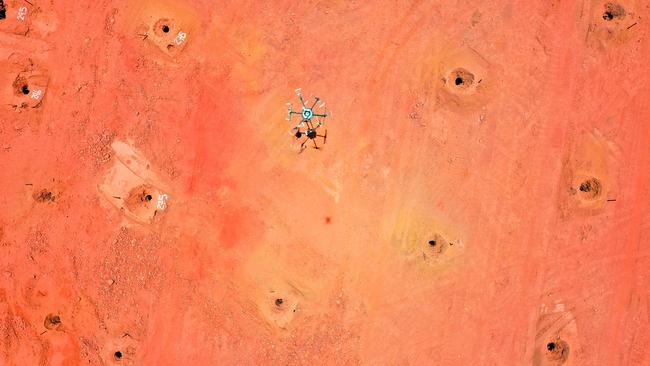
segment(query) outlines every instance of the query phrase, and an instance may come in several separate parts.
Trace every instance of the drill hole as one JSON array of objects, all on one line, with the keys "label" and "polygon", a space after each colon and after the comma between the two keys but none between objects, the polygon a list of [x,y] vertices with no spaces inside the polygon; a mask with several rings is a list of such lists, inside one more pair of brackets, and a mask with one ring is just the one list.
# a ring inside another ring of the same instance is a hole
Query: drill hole
[{"label": "drill hole", "polygon": [[475,85],[475,78],[474,74],[467,70],[463,68],[456,68],[450,72],[446,79],[449,87],[455,92],[462,91],[467,91]]},{"label": "drill hole", "polygon": [[447,251],[449,247],[449,243],[445,237],[438,233],[434,233],[431,238],[427,241],[426,248],[428,249],[423,249],[427,255],[431,255],[434,257],[439,257],[443,255]]},{"label": "drill hole", "polygon": [[54,194],[50,191],[46,189],[43,189],[33,194],[35,195],[33,195],[34,200],[40,203],[47,202],[52,202],[56,199],[55,198]]},{"label": "drill hole", "polygon": [[152,29],[155,35],[159,37],[163,38],[172,32],[172,28],[175,28],[175,23],[172,19],[166,18],[160,18],[152,25]]},{"label": "drill hole", "polygon": [[556,341],[547,343],[546,347],[547,353],[547,359],[551,361],[555,364],[561,364],[565,363],[569,356],[569,346],[567,342],[558,338]]},{"label": "drill hole", "polygon": [[0,0],[0,20],[5,19],[6,19],[6,8],[3,0]]},{"label": "drill hole", "polygon": [[283,299],[281,298],[277,298],[275,301],[275,305],[278,306],[282,305],[283,303]]},{"label": "drill hole", "polygon": [[27,85],[23,85],[21,89],[21,90],[24,95],[28,95],[30,92],[30,91]]},{"label": "drill hole", "polygon": [[52,314],[48,314],[45,319],[44,324],[45,328],[49,330],[57,330],[60,326],[61,324],[61,320],[59,315]]},{"label": "drill hole", "polygon": [[584,180],[578,185],[578,192],[580,196],[585,199],[596,199],[601,195],[602,191],[602,186],[601,182],[597,179],[592,177]]},{"label": "drill hole", "polygon": [[604,7],[606,9],[605,10],[602,16],[603,19],[608,22],[612,21],[615,19],[623,19],[625,16],[625,12],[624,8],[620,5],[615,3],[606,3]]},{"label": "drill hole", "polygon": [[134,213],[140,212],[143,213],[152,209],[152,202],[155,202],[155,199],[160,195],[155,188],[147,184],[145,184],[138,186],[134,187],[130,190],[126,196],[122,196],[121,198],[124,202],[125,208]]},{"label": "drill hole", "polygon": [[117,351],[114,353],[114,357],[118,360],[120,360],[122,357],[123,356],[121,351]]}]

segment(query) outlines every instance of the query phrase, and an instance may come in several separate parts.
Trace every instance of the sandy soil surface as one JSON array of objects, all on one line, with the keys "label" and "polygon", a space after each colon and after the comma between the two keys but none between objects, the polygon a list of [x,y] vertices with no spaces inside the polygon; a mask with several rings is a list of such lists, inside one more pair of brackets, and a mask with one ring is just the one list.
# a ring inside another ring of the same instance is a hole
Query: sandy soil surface
[{"label": "sandy soil surface", "polygon": [[[0,365],[650,365],[650,319],[650,83],[649,3],[642,1],[275,1],[141,0],[137,1],[3,0],[0,7]],[[309,102],[317,95],[325,103],[327,144],[298,153],[300,142],[291,133],[285,103],[297,105],[296,87]]]}]

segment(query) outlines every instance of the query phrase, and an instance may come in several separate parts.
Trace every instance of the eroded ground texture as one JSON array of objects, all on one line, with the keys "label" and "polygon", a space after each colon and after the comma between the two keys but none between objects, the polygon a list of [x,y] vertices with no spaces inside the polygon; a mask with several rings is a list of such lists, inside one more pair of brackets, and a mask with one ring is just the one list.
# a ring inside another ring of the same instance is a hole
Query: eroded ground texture
[{"label": "eroded ground texture", "polygon": [[[348,1],[0,0],[0,365],[650,365],[650,319],[650,132],[649,3],[641,0],[509,1]],[[298,108],[297,87],[308,102],[321,98],[314,112],[326,113],[327,144],[298,153],[301,141],[291,134],[286,102]]]}]

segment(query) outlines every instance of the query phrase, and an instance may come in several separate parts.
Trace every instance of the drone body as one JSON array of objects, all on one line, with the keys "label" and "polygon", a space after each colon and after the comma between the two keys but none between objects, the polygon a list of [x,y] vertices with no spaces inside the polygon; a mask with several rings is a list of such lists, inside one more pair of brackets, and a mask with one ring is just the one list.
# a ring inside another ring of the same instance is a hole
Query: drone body
[{"label": "drone body", "polygon": [[[287,120],[291,121],[293,115],[299,115],[301,119],[299,123],[292,128],[293,134],[297,139],[305,138],[305,139],[300,146],[300,152],[302,152],[305,148],[306,143],[311,140],[315,149],[320,149],[315,139],[319,137],[323,138],[323,143],[326,143],[327,131],[322,135],[318,134],[318,130],[324,123],[324,119],[329,115],[326,113],[315,113],[314,109],[320,100],[320,98],[316,97],[314,102],[311,106],[307,106],[300,92],[300,88],[295,90],[300,100],[302,106],[300,112],[293,111],[291,103],[287,103],[288,107],[288,115]],[[319,119],[315,125],[312,120],[315,118]],[[324,103],[319,106],[319,107],[323,107]],[[303,130],[303,126],[306,128]]]}]

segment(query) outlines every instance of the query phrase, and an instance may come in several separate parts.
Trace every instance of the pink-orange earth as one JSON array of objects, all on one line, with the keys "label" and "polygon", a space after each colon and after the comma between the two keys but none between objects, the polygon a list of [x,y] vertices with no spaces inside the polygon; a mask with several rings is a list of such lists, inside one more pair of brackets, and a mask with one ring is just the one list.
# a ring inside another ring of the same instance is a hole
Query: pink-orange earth
[{"label": "pink-orange earth", "polygon": [[[347,1],[1,0],[0,5],[0,365],[645,365],[650,365],[650,40],[650,5],[643,0],[507,1]],[[320,138],[296,137],[297,114],[287,122],[287,103],[300,112],[297,90],[318,115]]]}]

